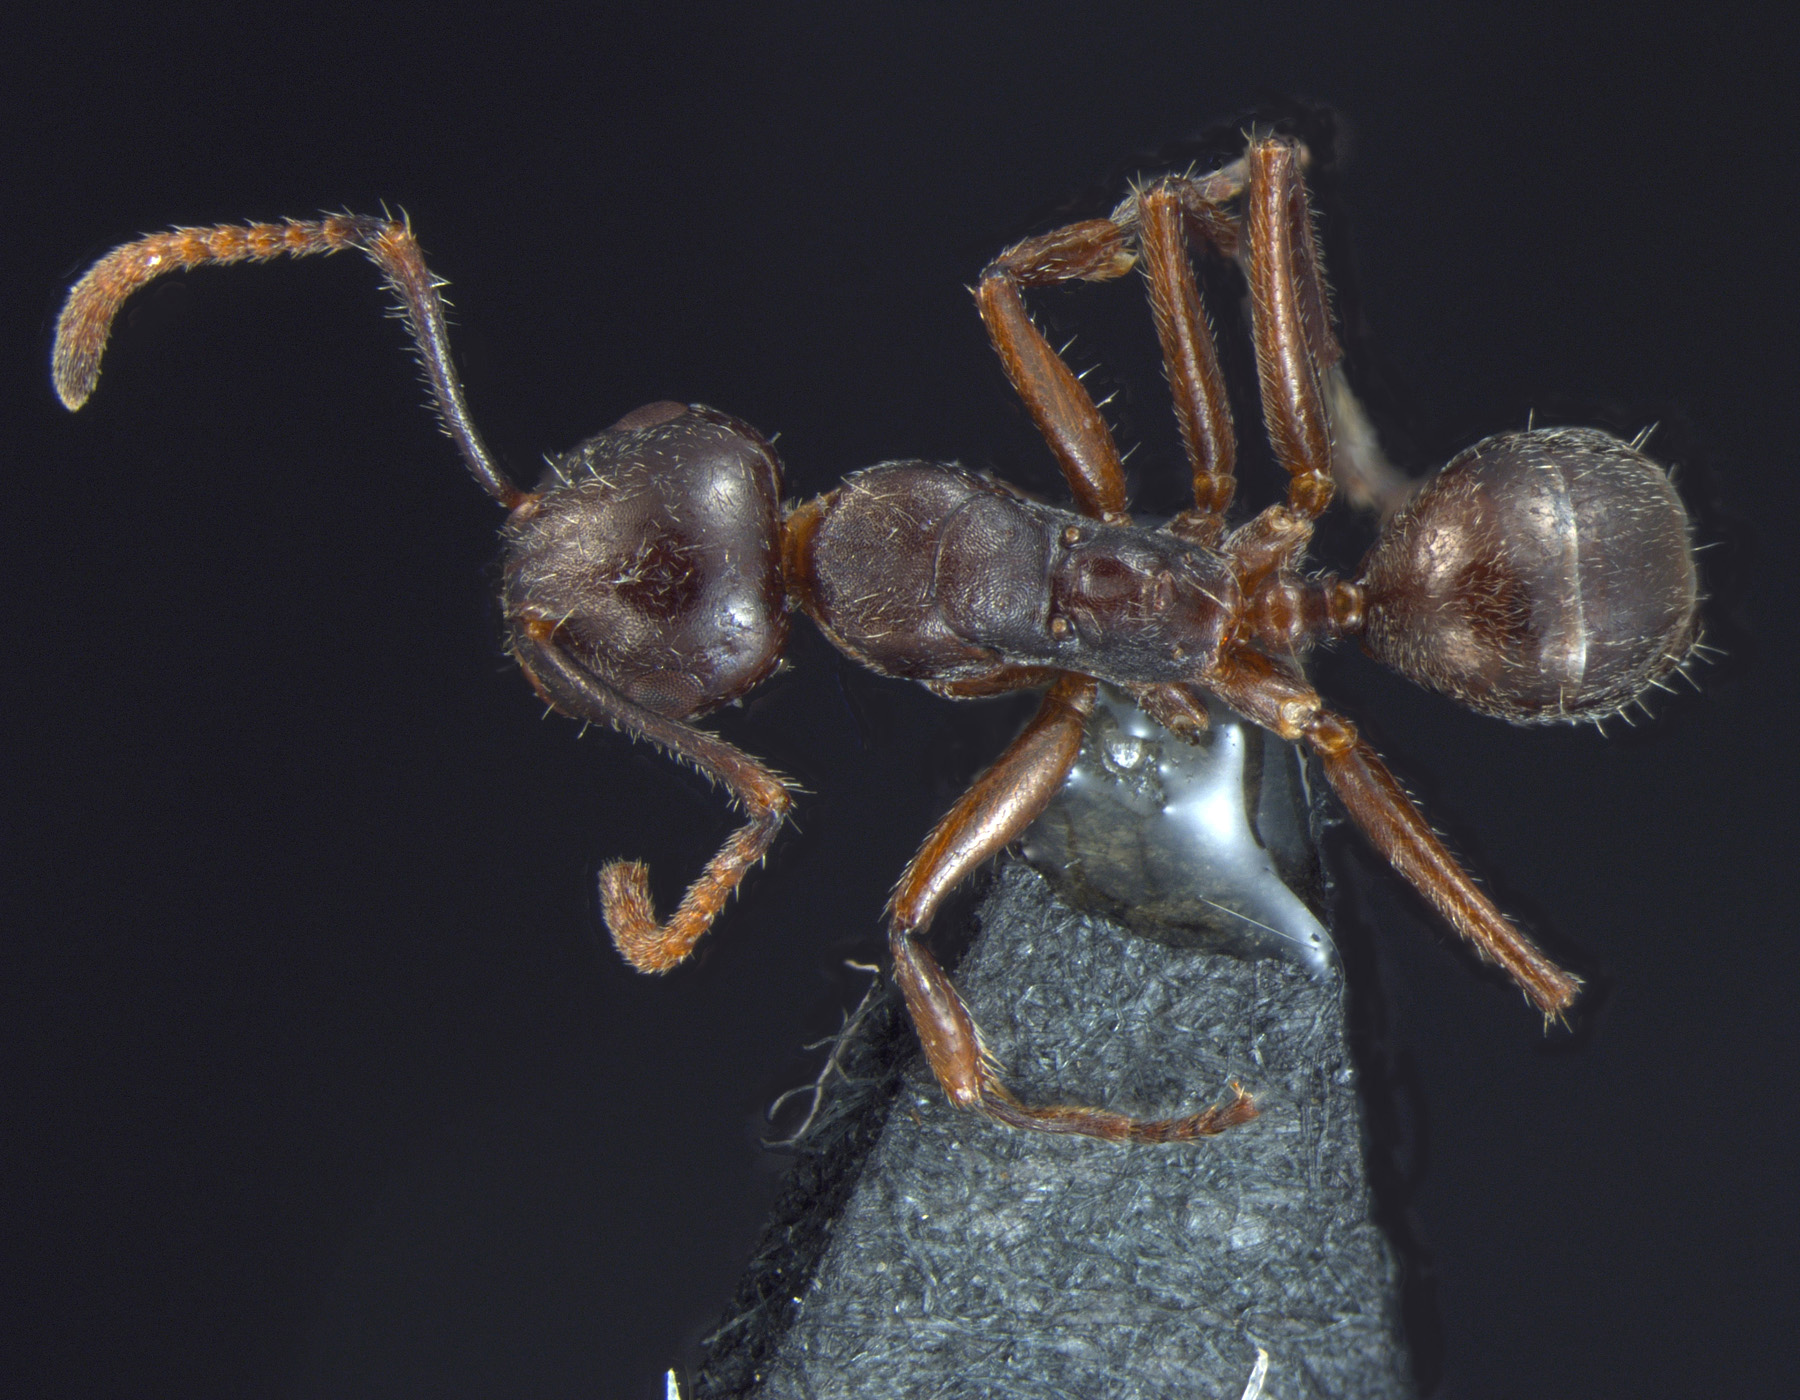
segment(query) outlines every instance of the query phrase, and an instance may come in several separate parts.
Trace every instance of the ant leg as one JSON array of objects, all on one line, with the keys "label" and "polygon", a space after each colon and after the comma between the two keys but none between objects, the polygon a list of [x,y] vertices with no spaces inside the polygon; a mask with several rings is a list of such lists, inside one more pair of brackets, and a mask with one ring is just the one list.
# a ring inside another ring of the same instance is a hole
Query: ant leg
[{"label": "ant leg", "polygon": [[1334,495],[1332,435],[1320,378],[1340,353],[1330,331],[1328,305],[1296,146],[1268,138],[1253,142],[1246,156],[1248,168],[1243,259],[1251,293],[1253,331],[1265,424],[1276,458],[1290,476],[1287,503],[1269,507],[1233,533],[1226,547],[1238,566],[1240,587],[1250,597],[1305,551],[1318,517]]},{"label": "ant leg", "polygon": [[1209,323],[1200,297],[1187,245],[1182,182],[1164,179],[1141,193],[1137,202],[1139,232],[1151,306],[1182,437],[1193,475],[1195,508],[1171,523],[1176,532],[1201,544],[1215,544],[1224,529],[1223,517],[1235,492],[1235,437],[1228,397]]},{"label": "ant leg", "polygon": [[311,221],[175,229],[122,245],[100,259],[73,287],[58,320],[52,359],[53,380],[60,398],[71,411],[79,409],[93,393],[113,321],[126,300],[147,282],[176,269],[360,250],[375,263],[396,295],[419,356],[439,419],[482,489],[509,510],[529,499],[497,465],[474,426],[451,362],[439,280],[428,269],[408,222],[345,214]]},{"label": "ant leg", "polygon": [[1265,140],[1254,143],[1247,154],[1250,170],[1246,199],[1247,238],[1244,253],[1252,298],[1253,329],[1266,426],[1278,461],[1291,474],[1287,513],[1309,523],[1327,507],[1333,492],[1330,427],[1319,379],[1342,355],[1331,332],[1329,308],[1296,146],[1286,142]]},{"label": "ant leg", "polygon": [[1561,1016],[1576,1000],[1581,981],[1559,968],[1496,908],[1447,849],[1376,752],[1348,721],[1323,709],[1314,715],[1304,731],[1307,744],[1319,757],[1326,776],[1348,812],[1388,863],[1421,893],[1482,956],[1500,966],[1548,1018]]},{"label": "ant leg", "polygon": [[1130,685],[1123,687],[1141,709],[1179,739],[1197,744],[1210,728],[1210,718],[1204,696],[1188,683],[1156,683]]},{"label": "ant leg", "polygon": [[[1126,205],[1111,219],[1078,223],[1007,248],[984,270],[976,296],[989,337],[1013,386],[1060,463],[1081,511],[1114,523],[1127,521],[1123,467],[1111,432],[1084,386],[1032,323],[1023,303],[1023,287],[1115,279],[1130,270],[1136,258],[1128,231],[1131,221],[1143,217]],[[1197,504],[1203,513],[1195,537],[1210,544],[1223,528],[1219,517],[1234,490],[1235,441],[1222,379],[1179,227],[1164,232],[1155,251],[1144,236],[1152,277],[1152,303],[1176,391],[1178,409],[1195,476]],[[1178,685],[1135,688],[1134,695],[1155,718],[1190,740],[1206,729],[1205,705]],[[1181,208],[1189,219],[1211,214],[1221,240],[1232,232],[1217,219],[1215,204],[1235,193],[1242,181],[1241,162],[1192,185],[1203,194],[1186,193]],[[1170,350],[1172,336],[1205,362],[1190,373],[1175,370],[1186,354]],[[1172,288],[1166,299],[1157,295],[1159,285]],[[1175,223],[1172,212],[1150,217]],[[1167,302],[1169,325],[1165,332],[1163,301]]]},{"label": "ant leg", "polygon": [[648,868],[640,862],[611,862],[600,871],[599,882],[603,915],[619,952],[641,972],[667,972],[686,958],[750,868],[763,859],[792,806],[792,796],[784,781],[755,759],[715,735],[642,708],[612,691],[553,643],[548,624],[526,623],[513,630],[513,649],[522,668],[542,698],[556,710],[579,720],[605,724],[651,743],[724,785],[750,818],[717,853],[690,887],[667,923],[658,923],[648,884]]},{"label": "ant leg", "polygon": [[1067,674],[1058,668],[1043,666],[1002,666],[986,676],[963,680],[922,682],[929,690],[943,698],[961,700],[990,698],[1020,690],[1048,687]]},{"label": "ant leg", "polygon": [[1050,689],[1036,717],[990,769],[981,775],[935,829],[904,872],[890,904],[889,938],[896,976],[932,1071],[952,1102],[1015,1127],[1120,1140],[1166,1142],[1215,1134],[1255,1116],[1254,1104],[1238,1089],[1231,1103],[1176,1119],[1140,1120],[1108,1110],[1078,1106],[1026,1107],[1006,1088],[988,1054],[971,1012],[921,937],[941,903],[969,872],[996,854],[1036,818],[1062,784],[1079,750],[1083,726],[1094,705],[1095,681],[1066,674]]},{"label": "ant leg", "polygon": [[[1294,235],[1296,281],[1302,310],[1300,319],[1320,380],[1332,436],[1332,473],[1337,486],[1357,508],[1375,510],[1384,521],[1397,512],[1411,496],[1419,483],[1393,466],[1382,450],[1374,430],[1341,367],[1342,352],[1331,332],[1330,303],[1310,219],[1297,222]],[[1232,165],[1201,179],[1167,180],[1161,183],[1175,185],[1191,227],[1221,254],[1244,262],[1245,236],[1240,220],[1223,212],[1221,205],[1244,190],[1255,151],[1270,142],[1253,142],[1251,152]],[[1295,162],[1303,168],[1308,158],[1304,146],[1293,146]]]},{"label": "ant leg", "polygon": [[902,874],[890,901],[891,925],[911,935],[925,931],[941,902],[973,871],[995,855],[1037,818],[1064,781],[1079,751],[1083,727],[1095,706],[1096,684],[1091,678],[1060,672],[1027,727],[940,820]]},{"label": "ant leg", "polygon": [[[1376,511],[1384,521],[1399,510],[1416,490],[1417,482],[1394,467],[1383,452],[1369,419],[1350,387],[1340,362],[1342,353],[1331,333],[1329,299],[1309,219],[1295,233],[1297,283],[1307,344],[1319,373],[1327,416],[1332,428],[1332,473],[1337,486],[1355,506]],[[1250,154],[1205,177],[1166,177],[1113,212],[1120,223],[1140,222],[1148,235],[1148,221],[1139,216],[1149,193],[1179,204],[1187,230],[1222,256],[1244,263],[1245,230],[1238,215],[1226,212],[1226,204],[1243,193],[1249,178]],[[1164,352],[1173,384],[1183,361],[1172,352],[1165,336]],[[1308,158],[1304,147],[1295,147],[1295,161],[1303,168]],[[1152,257],[1149,236],[1142,242],[1147,265]]]},{"label": "ant leg", "polygon": [[1125,275],[1137,261],[1127,231],[1111,219],[1080,222],[1005,249],[983,272],[975,296],[991,342],[1008,377],[1058,461],[1080,510],[1089,516],[1116,523],[1128,520],[1122,462],[1110,431],[1088,391],[1033,324],[1023,302],[1022,288],[1080,281],[1106,281]]},{"label": "ant leg", "polygon": [[1341,364],[1332,366],[1324,375],[1323,388],[1333,432],[1333,474],[1339,488],[1354,507],[1374,511],[1384,525],[1413,497],[1421,483],[1395,467],[1384,452],[1372,422],[1350,385]]},{"label": "ant leg", "polygon": [[1487,898],[1445,846],[1379,756],[1348,721],[1326,709],[1313,688],[1256,652],[1240,651],[1228,656],[1208,685],[1227,705],[1290,742],[1304,741],[1319,758],[1326,777],[1354,821],[1386,861],[1424,896],[1481,957],[1500,966],[1548,1018],[1558,1016],[1574,1003],[1581,981],[1560,969]]}]

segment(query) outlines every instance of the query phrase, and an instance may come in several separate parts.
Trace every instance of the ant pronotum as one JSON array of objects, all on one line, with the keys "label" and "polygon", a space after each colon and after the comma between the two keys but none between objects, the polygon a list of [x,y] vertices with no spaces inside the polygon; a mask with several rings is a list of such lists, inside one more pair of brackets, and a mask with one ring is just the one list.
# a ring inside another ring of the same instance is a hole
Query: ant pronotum
[{"label": "ant pronotum", "polygon": [[[940,821],[902,875],[888,909],[894,969],[934,1073],[952,1101],[1021,1128],[1145,1141],[1190,1140],[1255,1116],[1247,1096],[1190,1116],[1147,1121],[1088,1106],[1027,1107],[1007,1090],[965,1005],[922,938],[944,897],[1032,823],[1069,773],[1101,680],[1120,686],[1178,736],[1205,727],[1204,693],[1313,754],[1350,815],[1389,862],[1550,1017],[1571,1006],[1579,986],[1503,917],[1448,852],[1376,754],[1305,680],[1299,656],[1312,642],[1353,635],[1386,664],[1479,710],[1520,724],[1597,719],[1618,711],[1683,664],[1696,639],[1697,589],[1687,517],[1665,471],[1631,445],[1592,429],[1540,429],[1492,437],[1456,457],[1408,500],[1358,451],[1296,144],[1258,136],[1240,159],[1205,177],[1167,177],[1143,187],[1111,214],[1013,245],[984,270],[976,295],[993,347],[1067,478],[1076,510],[1056,509],[961,466],[905,460],[865,469],[822,497],[785,509],[777,457],[755,429],[709,407],[652,403],[557,459],[537,491],[520,490],[492,459],[472,424],[450,361],[438,284],[405,223],[360,216],[154,234],[109,253],[74,287],[57,328],[54,382],[71,409],[90,397],[112,319],[135,288],[173,268],[360,249],[397,292],[445,426],[481,486],[507,509],[503,601],[514,656],[553,709],[648,740],[723,783],[749,816],[661,923],[641,863],[612,862],[600,874],[603,914],[624,957],[647,972],[680,964],[775,837],[793,803],[788,785],[764,765],[690,721],[747,693],[775,669],[796,607],[858,663],[958,699],[1047,686],[1037,716]],[[1028,317],[1024,288],[1120,278],[1141,262],[1193,481],[1194,505],[1155,529],[1130,522],[1119,452],[1093,400]],[[1228,529],[1236,448],[1229,406],[1187,244],[1240,260],[1249,285],[1263,413],[1276,458],[1290,476],[1286,501]],[[1391,514],[1355,580],[1300,572],[1315,522],[1335,494],[1334,467],[1349,493],[1386,498]]]}]

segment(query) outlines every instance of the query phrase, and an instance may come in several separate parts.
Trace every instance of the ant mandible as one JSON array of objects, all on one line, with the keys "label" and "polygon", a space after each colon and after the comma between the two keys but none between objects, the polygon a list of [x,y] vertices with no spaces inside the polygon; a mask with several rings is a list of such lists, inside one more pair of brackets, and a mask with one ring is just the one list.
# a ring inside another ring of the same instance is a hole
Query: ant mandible
[{"label": "ant mandible", "polygon": [[[57,327],[53,378],[71,410],[90,397],[113,318],[135,288],[171,269],[360,249],[399,297],[444,426],[480,485],[506,509],[503,602],[513,655],[551,708],[649,741],[722,783],[748,815],[663,922],[656,917],[643,864],[614,861],[599,876],[603,915],[623,956],[646,972],[683,962],[749,868],[763,858],[793,805],[789,785],[763,764],[690,721],[747,693],[775,669],[796,607],[852,660],[958,699],[1047,686],[1035,718],[935,827],[901,877],[887,911],[894,970],[933,1072],[952,1101],[1019,1128],[1142,1141],[1192,1140],[1254,1117],[1247,1095],[1187,1116],[1147,1120],[1091,1106],[1025,1106],[1004,1085],[970,1013],[923,939],[940,903],[967,875],[1020,835],[1056,793],[1075,759],[1100,680],[1119,686],[1176,734],[1195,739],[1206,723],[1204,693],[1313,754],[1346,809],[1376,848],[1487,959],[1501,967],[1549,1018],[1566,1011],[1580,988],[1497,910],[1451,855],[1374,751],[1307,683],[1299,659],[1312,642],[1354,636],[1379,660],[1477,710],[1521,724],[1601,719],[1682,666],[1696,641],[1697,589],[1687,515],[1664,470],[1631,445],[1594,429],[1542,429],[1494,436],[1461,453],[1392,513],[1354,580],[1301,571],[1315,522],[1335,494],[1333,416],[1349,409],[1297,144],[1258,135],[1242,157],[1210,175],[1163,178],[1138,190],[1111,214],[1015,244],[985,268],[975,295],[994,350],[1066,476],[1076,510],[1055,509],[961,466],[902,460],[859,471],[822,497],[784,509],[778,458],[749,425],[701,405],[650,404],[555,460],[537,491],[520,490],[493,460],[473,425],[451,364],[441,298],[407,222],[356,216],[153,234],[109,253],[74,286]],[[1094,400],[1029,319],[1024,289],[1119,278],[1141,262],[1193,483],[1194,505],[1157,528],[1131,523],[1120,456]],[[1236,447],[1228,400],[1190,257],[1189,240],[1244,267],[1266,430],[1290,484],[1284,501],[1229,529]],[[1337,475],[1374,493],[1340,445]]]}]

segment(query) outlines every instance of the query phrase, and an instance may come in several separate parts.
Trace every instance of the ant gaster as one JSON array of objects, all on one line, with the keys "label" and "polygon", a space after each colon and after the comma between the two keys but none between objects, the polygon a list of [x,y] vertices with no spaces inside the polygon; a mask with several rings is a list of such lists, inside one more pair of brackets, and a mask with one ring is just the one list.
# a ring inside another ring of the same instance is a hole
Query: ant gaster
[{"label": "ant gaster", "polygon": [[[1594,429],[1544,429],[1494,436],[1459,455],[1410,497],[1358,453],[1296,144],[1257,136],[1242,157],[1210,175],[1163,178],[1138,190],[1107,218],[1079,222],[1008,248],[982,273],[975,298],[1004,370],[1060,463],[1076,509],[1057,509],[960,466],[903,460],[860,471],[821,497],[784,510],[778,458],[754,428],[710,408],[662,402],[638,410],[557,460],[537,491],[520,490],[494,462],[471,422],[449,355],[439,288],[406,223],[358,216],[158,233],[113,251],[74,287],[57,328],[54,382],[71,409],[91,395],[112,319],[135,288],[173,268],[360,249],[400,298],[440,416],[477,480],[505,509],[504,610],[514,656],[550,707],[651,742],[722,783],[748,815],[664,923],[656,917],[643,864],[612,862],[599,876],[604,917],[623,956],[646,972],[680,964],[781,828],[793,799],[781,777],[691,721],[746,694],[776,668],[796,607],[854,661],[958,699],[1047,686],[1035,718],[938,824],[902,875],[887,912],[895,974],[935,1075],[952,1101],[1020,1128],[1153,1142],[1206,1136],[1255,1116],[1247,1095],[1187,1116],[1148,1121],[1089,1106],[1025,1106],[1005,1087],[968,1010],[922,937],[947,893],[1020,834],[1052,799],[1075,760],[1099,680],[1122,687],[1173,732],[1193,739],[1206,724],[1204,693],[1313,754],[1346,809],[1381,854],[1550,1018],[1567,1010],[1580,987],[1507,920],[1458,865],[1372,748],[1308,684],[1298,659],[1309,643],[1353,635],[1382,662],[1481,711],[1521,724],[1603,718],[1682,666],[1696,638],[1697,590],[1687,517],[1665,471],[1630,445]],[[1157,528],[1131,523],[1119,453],[1094,400],[1029,319],[1024,289],[1121,277],[1141,262],[1193,483],[1194,505]],[[1190,258],[1189,240],[1244,267],[1266,429],[1289,482],[1286,501],[1229,528],[1236,448],[1227,395]],[[1354,580],[1302,571],[1314,524],[1334,495],[1334,417],[1340,429],[1335,472],[1350,495],[1386,499],[1389,519]]]}]

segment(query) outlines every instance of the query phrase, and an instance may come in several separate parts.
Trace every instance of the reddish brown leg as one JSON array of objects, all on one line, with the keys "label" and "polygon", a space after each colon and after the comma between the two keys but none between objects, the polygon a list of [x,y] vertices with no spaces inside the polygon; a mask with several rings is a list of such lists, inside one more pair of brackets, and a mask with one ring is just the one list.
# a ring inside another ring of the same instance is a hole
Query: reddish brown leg
[{"label": "reddish brown leg", "polygon": [[1223,532],[1223,517],[1235,491],[1235,437],[1228,397],[1211,330],[1199,294],[1187,245],[1180,181],[1160,181],[1139,195],[1138,205],[1140,241],[1153,314],[1180,429],[1194,479],[1195,517],[1181,523],[1180,532],[1200,543],[1213,544]]},{"label": "reddish brown leg", "polygon": [[972,872],[1020,834],[1040,813],[1063,783],[1079,751],[1083,725],[1095,706],[1096,683],[1088,677],[1060,673],[1027,727],[940,820],[902,874],[890,902],[891,922],[912,934],[925,931],[943,899]]},{"label": "reddish brown leg", "polygon": [[[1316,370],[1331,431],[1332,475],[1338,488],[1358,507],[1377,511],[1385,521],[1412,495],[1417,483],[1391,465],[1382,451],[1371,424],[1345,378],[1341,365],[1342,352],[1332,333],[1329,297],[1298,170],[1290,183],[1296,196],[1287,200],[1299,324]],[[1258,142],[1242,164],[1270,163],[1263,150],[1280,143]],[[1305,149],[1289,146],[1294,166],[1304,165]],[[1201,203],[1200,193],[1184,190],[1184,208]],[[1234,245],[1241,251],[1247,242],[1240,236]],[[1223,252],[1227,244],[1214,239]]]},{"label": "reddish brown leg", "polygon": [[1329,505],[1334,489],[1331,430],[1321,387],[1322,358],[1333,363],[1337,357],[1297,148],[1283,141],[1259,140],[1248,151],[1243,258],[1252,296],[1252,319],[1265,424],[1278,461],[1290,474],[1287,504],[1269,508],[1234,532],[1228,544],[1251,614],[1266,606],[1257,594],[1267,586],[1283,588],[1282,571],[1306,550],[1316,518]]},{"label": "reddish brown leg", "polygon": [[1017,244],[1000,254],[983,273],[975,296],[991,341],[1007,375],[1062,468],[1080,511],[1098,519],[1127,521],[1123,468],[1110,431],[1087,390],[1034,326],[1024,306],[1022,287],[1115,279],[1129,271],[1137,259],[1125,230],[1111,220],[1090,220]]},{"label": "reddish brown leg", "polygon": [[1332,496],[1330,428],[1320,385],[1320,374],[1338,359],[1296,146],[1266,139],[1253,144],[1247,156],[1250,171],[1246,199],[1246,269],[1252,296],[1252,315],[1265,422],[1278,461],[1291,474],[1287,512],[1309,522],[1323,512]]},{"label": "reddish brown leg", "polygon": [[[984,273],[976,296],[992,342],[1013,385],[1060,462],[1080,510],[1117,523],[1127,520],[1123,469],[1112,435],[1087,390],[1032,324],[1023,304],[1022,287],[1117,279],[1137,260],[1124,222],[1094,219],[1025,241],[1003,252]],[[1235,441],[1222,379],[1187,256],[1181,222],[1201,209],[1216,220],[1216,208],[1187,191],[1193,211],[1177,196],[1157,200],[1155,246],[1144,249],[1151,272],[1152,304],[1171,369],[1181,423],[1194,469],[1198,510],[1184,521],[1185,531],[1210,544],[1221,531],[1220,515],[1234,488]],[[1206,727],[1205,705],[1179,685],[1134,689],[1138,702],[1174,732],[1193,740]],[[1239,175],[1223,173],[1196,184],[1221,199],[1234,192]],[[1228,225],[1214,231],[1229,238]]]},{"label": "reddish brown leg", "polygon": [[1258,653],[1240,652],[1226,659],[1208,685],[1233,709],[1291,742],[1303,741],[1318,755],[1326,775],[1348,812],[1385,860],[1429,901],[1480,956],[1500,966],[1548,1017],[1558,1016],[1575,1002],[1580,980],[1561,970],[1498,910],[1450,853],[1377,754],[1348,721],[1327,710],[1311,687]]},{"label": "reddish brown leg", "polygon": [[413,336],[439,418],[483,490],[510,510],[528,498],[494,462],[473,423],[452,365],[438,279],[429,271],[408,223],[364,216],[340,215],[313,221],[289,220],[282,223],[179,229],[146,237],[113,250],[94,265],[72,289],[58,321],[53,353],[53,380],[63,402],[71,411],[80,408],[95,389],[111,325],[124,302],[141,286],[167,272],[199,266],[326,254],[354,248],[369,257],[383,273]]},{"label": "reddish brown leg", "polygon": [[[1218,206],[1240,187],[1226,171],[1199,181],[1172,177],[1153,184],[1136,197],[1135,214],[1151,306],[1180,430],[1193,477],[1195,507],[1178,515],[1167,527],[1182,537],[1207,546],[1216,545],[1224,533],[1224,517],[1235,491],[1236,442],[1229,400],[1210,327],[1195,278],[1186,236],[1190,225],[1223,253],[1235,251],[1235,233]],[[1210,727],[1205,702],[1189,686],[1164,684],[1130,688],[1138,705],[1176,736],[1195,742]]]},{"label": "reddish brown leg", "polygon": [[1557,967],[1540,949],[1513,926],[1476,885],[1441,842],[1385,764],[1348,721],[1323,710],[1310,721],[1305,737],[1346,809],[1383,857],[1410,882],[1481,955],[1499,965],[1548,1017],[1558,1017],[1575,1002],[1581,981]]},{"label": "reddish brown leg", "polygon": [[1164,1120],[1140,1120],[1109,1110],[1079,1106],[1026,1107],[1009,1092],[988,1055],[970,1011],[922,938],[942,900],[975,868],[995,855],[1037,818],[1065,780],[1079,750],[1083,726],[1094,705],[1095,681],[1069,674],[1056,681],[1030,725],[942,819],[903,874],[890,905],[889,937],[896,975],[931,1068],[950,1101],[1016,1127],[1121,1140],[1167,1142],[1215,1134],[1255,1116],[1254,1104],[1236,1087],[1232,1101],[1199,1114]]},{"label": "reddish brown leg", "polygon": [[790,810],[793,798],[783,781],[762,764],[713,734],[650,712],[616,694],[555,645],[549,623],[526,623],[514,631],[513,647],[520,665],[546,703],[570,717],[618,728],[687,761],[729,790],[749,818],[704,868],[666,924],[657,922],[648,883],[648,868],[640,862],[612,862],[601,870],[599,880],[603,916],[621,955],[642,972],[667,972],[686,958],[750,868],[762,860]]},{"label": "reddish brown leg", "polygon": [[1023,690],[1051,686],[1067,673],[1052,667],[1030,666],[1004,666],[992,673],[975,679],[941,682],[924,682],[928,689],[944,698],[963,700],[990,698]]},{"label": "reddish brown leg", "polygon": [[1197,744],[1210,727],[1210,718],[1205,700],[1191,685],[1175,683],[1132,685],[1126,688],[1140,708],[1177,737]]}]

